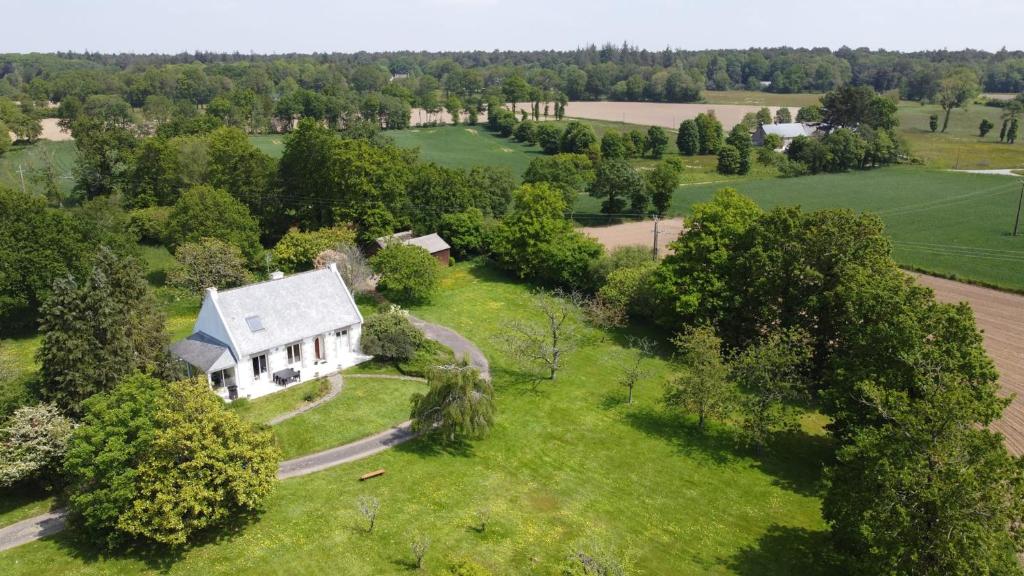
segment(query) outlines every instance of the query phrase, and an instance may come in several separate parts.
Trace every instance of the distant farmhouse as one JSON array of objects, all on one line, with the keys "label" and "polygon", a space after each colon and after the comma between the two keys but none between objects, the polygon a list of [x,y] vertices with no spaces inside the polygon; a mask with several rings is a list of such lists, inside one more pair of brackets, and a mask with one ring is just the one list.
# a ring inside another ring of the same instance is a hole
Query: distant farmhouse
[{"label": "distant farmhouse", "polygon": [[380,237],[376,239],[376,246],[374,252],[387,246],[389,243],[396,242],[408,245],[418,246],[425,249],[432,255],[443,265],[448,266],[450,257],[450,245],[436,233],[418,237],[414,237],[412,231],[402,231],[389,236]]},{"label": "distant farmhouse", "polygon": [[783,142],[781,150],[786,149],[792,140],[798,136],[813,136],[817,130],[816,125],[805,123],[780,123],[778,124],[764,124],[758,127],[756,131],[752,134],[753,143],[758,146],[763,145],[766,136],[773,134],[780,136]]},{"label": "distant farmhouse", "polygon": [[171,346],[171,352],[193,369],[204,374],[214,391],[225,399],[254,398],[275,392],[290,384],[302,382],[329,374],[370,359],[360,352],[362,317],[349,290],[334,264],[324,268],[288,276],[276,271],[270,280],[220,292],[215,288],[208,288],[192,334]]}]

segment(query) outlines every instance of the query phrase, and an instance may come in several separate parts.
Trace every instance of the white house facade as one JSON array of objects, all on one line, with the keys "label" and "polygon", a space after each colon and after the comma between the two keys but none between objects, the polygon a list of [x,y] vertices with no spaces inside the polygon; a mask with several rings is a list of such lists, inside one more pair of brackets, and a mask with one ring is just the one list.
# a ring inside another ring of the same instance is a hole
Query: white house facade
[{"label": "white house facade", "polygon": [[350,292],[334,264],[329,267],[287,276],[275,272],[271,280],[223,291],[208,287],[192,335],[171,345],[171,352],[194,370],[205,374],[213,390],[225,399],[254,398],[275,392],[287,386],[327,375],[369,359],[359,348],[363,319]]}]

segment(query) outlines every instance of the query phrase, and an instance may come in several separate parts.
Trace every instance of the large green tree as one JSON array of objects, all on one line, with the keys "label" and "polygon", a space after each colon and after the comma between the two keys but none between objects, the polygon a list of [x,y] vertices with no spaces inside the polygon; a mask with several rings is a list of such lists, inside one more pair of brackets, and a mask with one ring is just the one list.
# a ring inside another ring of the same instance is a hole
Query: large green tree
[{"label": "large green tree", "polygon": [[937,93],[935,97],[937,102],[944,111],[944,117],[941,131],[946,132],[952,110],[956,108],[964,108],[981,92],[976,72],[967,68],[962,68],[951,73],[940,81]]},{"label": "large green tree", "polygon": [[393,299],[405,302],[420,302],[428,300],[436,290],[440,275],[440,264],[429,252],[422,247],[395,242],[383,248],[369,260],[374,271],[379,275],[378,288]]},{"label": "large green tree", "polygon": [[258,511],[274,487],[279,454],[269,431],[258,429],[227,409],[205,383],[193,380],[168,383],[138,374],[122,379],[115,387],[86,401],[82,424],[73,434],[65,462],[68,485],[68,501],[71,523],[90,536],[92,542],[112,548],[139,542],[152,542],[169,546],[187,545],[198,532],[222,526]]},{"label": "large green tree", "polygon": [[608,214],[617,214],[625,211],[628,202],[633,213],[645,213],[649,199],[645,180],[636,169],[625,160],[619,159],[606,159],[598,163],[595,179],[591,185],[589,192],[591,196],[604,199],[601,208],[602,212]]},{"label": "large green tree", "polygon": [[174,206],[168,219],[166,231],[169,245],[174,248],[185,242],[195,242],[207,237],[218,238],[239,248],[252,266],[259,263],[263,250],[259,242],[259,232],[257,223],[246,206],[223,190],[204,185],[194,187],[183,192]]},{"label": "large green tree", "polygon": [[43,199],[0,186],[0,250],[0,335],[9,335],[34,327],[40,306],[47,298],[55,280],[69,274],[80,274],[88,265],[88,250],[79,226],[67,212],[48,208]]},{"label": "large green tree", "polygon": [[164,328],[164,319],[138,264],[132,259],[119,256],[105,247],[100,247],[91,271],[86,278],[65,277],[55,281],[51,294],[41,310],[40,330],[42,341],[36,357],[41,362],[39,394],[71,414],[81,414],[84,400],[97,393],[109,389],[121,378],[137,370],[158,373],[165,372],[168,364],[166,356],[167,338]]}]

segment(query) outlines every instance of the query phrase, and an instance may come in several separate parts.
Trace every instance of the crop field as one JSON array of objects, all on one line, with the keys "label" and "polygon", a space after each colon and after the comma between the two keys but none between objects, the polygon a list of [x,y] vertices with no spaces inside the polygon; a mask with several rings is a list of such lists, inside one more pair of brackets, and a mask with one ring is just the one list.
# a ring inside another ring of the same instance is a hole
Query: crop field
[{"label": "crop field", "polygon": [[789,107],[794,116],[800,107],[818,103],[822,93],[775,93],[759,91],[741,90],[715,91],[704,90],[703,95],[704,101],[710,104],[729,104],[753,106]]},{"label": "crop field", "polygon": [[[806,209],[843,208],[876,213],[882,218],[894,245],[894,254],[900,265],[944,276],[1016,291],[1024,291],[1024,235],[1011,237],[1022,181],[1013,177],[956,173],[911,167],[892,167],[871,171],[784,179],[780,178],[749,180],[741,182],[681,186],[673,197],[672,215],[686,215],[693,203],[707,201],[716,189],[729,184],[767,208],[782,205],[800,205]],[[582,196],[576,205],[579,211],[599,210],[599,200]]]}]

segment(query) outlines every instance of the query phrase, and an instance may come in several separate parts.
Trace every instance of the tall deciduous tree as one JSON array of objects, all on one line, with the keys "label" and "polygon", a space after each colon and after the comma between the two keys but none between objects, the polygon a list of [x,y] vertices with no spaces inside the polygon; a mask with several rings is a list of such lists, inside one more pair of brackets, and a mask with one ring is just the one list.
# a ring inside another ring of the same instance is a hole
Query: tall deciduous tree
[{"label": "tall deciduous tree", "polygon": [[137,263],[130,259],[122,258],[102,246],[95,258],[91,273],[84,279],[69,277],[56,281],[51,295],[43,307],[40,328],[43,340],[36,356],[41,364],[40,395],[73,415],[81,413],[83,402],[92,395],[111,388],[120,378],[137,370],[161,373],[166,369],[167,336],[164,330],[164,319]]},{"label": "tall deciduous tree", "polygon": [[590,188],[590,195],[599,198],[604,198],[602,204],[601,211],[607,214],[617,214],[623,212],[628,200],[634,212],[641,213],[646,211],[648,198],[645,180],[626,160],[602,160],[598,165],[595,179]]},{"label": "tall deciduous tree", "polygon": [[659,216],[664,216],[670,207],[673,195],[680,182],[683,171],[683,164],[679,157],[665,159],[653,169],[644,174],[651,203]]},{"label": "tall deciduous tree", "polygon": [[200,295],[206,288],[215,287],[222,289],[235,287],[246,283],[250,278],[245,259],[237,247],[215,238],[204,238],[197,242],[186,242],[178,246],[175,252],[176,265],[168,274],[167,282],[171,285]]},{"label": "tall deciduous tree", "polygon": [[166,232],[170,246],[175,248],[182,243],[191,241],[195,242],[207,237],[219,238],[239,248],[252,266],[258,263],[263,250],[259,242],[259,233],[257,223],[246,206],[225,191],[209,186],[197,186],[183,192],[174,206],[168,219]]},{"label": "tall deciduous tree", "polygon": [[645,155],[649,152],[652,158],[660,159],[664,153],[669,141],[668,136],[664,129],[659,126],[650,126],[647,132],[643,151]]},{"label": "tall deciduous tree", "polygon": [[936,101],[944,111],[944,117],[941,131],[946,132],[951,112],[956,108],[964,108],[977,96],[980,91],[976,73],[969,69],[961,69],[952,73],[940,81]]},{"label": "tall deciduous tree", "polygon": [[399,243],[393,243],[380,250],[370,260],[371,265],[379,277],[378,288],[392,298],[405,302],[420,302],[428,300],[436,289],[440,274],[440,264],[428,251],[421,247]]}]

